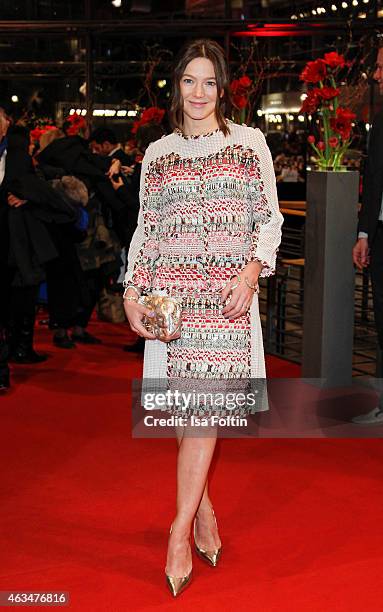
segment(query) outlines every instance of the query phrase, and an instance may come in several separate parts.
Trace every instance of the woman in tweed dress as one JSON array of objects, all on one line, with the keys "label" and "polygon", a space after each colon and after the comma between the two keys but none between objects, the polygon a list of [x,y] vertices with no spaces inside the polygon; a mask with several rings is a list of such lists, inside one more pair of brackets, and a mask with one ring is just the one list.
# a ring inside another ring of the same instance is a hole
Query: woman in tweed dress
[{"label": "woman in tweed dress", "polygon": [[[147,340],[144,361],[144,378],[166,379],[175,382],[204,385],[208,391],[212,382],[221,381],[231,387],[235,382],[266,377],[257,290],[259,277],[274,274],[283,218],[279,211],[272,160],[264,136],[259,130],[235,124],[225,118],[230,98],[227,64],[221,47],[210,39],[191,42],[182,52],[175,67],[170,115],[175,131],[149,146],[143,160],[140,193],[140,210],[137,228],[130,247],[125,285],[125,309],[132,330]],[[189,435],[187,425],[178,433],[177,508],[170,534],[165,572],[170,590],[175,597],[190,583],[192,568],[190,537],[194,520],[194,543],[199,556],[215,567],[221,552],[221,544],[214,512],[208,493],[208,473],[216,442],[216,435]],[[141,293],[162,292],[184,297],[181,337],[165,344],[146,330],[141,319],[150,312],[137,301]],[[185,412],[191,417],[193,409]]]}]

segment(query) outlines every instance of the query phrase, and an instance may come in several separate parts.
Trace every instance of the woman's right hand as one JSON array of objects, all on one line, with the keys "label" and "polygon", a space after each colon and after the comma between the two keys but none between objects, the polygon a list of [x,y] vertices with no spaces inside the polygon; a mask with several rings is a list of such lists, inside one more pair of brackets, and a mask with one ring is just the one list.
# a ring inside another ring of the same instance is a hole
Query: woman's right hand
[{"label": "woman's right hand", "polygon": [[[149,332],[145,327],[142,322],[144,316],[152,316],[152,311],[148,308],[140,304],[136,301],[124,299],[124,307],[125,313],[129,323],[131,329],[138,335],[146,339],[152,340],[157,339],[155,335]],[[125,297],[138,297],[133,289],[132,292],[128,291]]]}]

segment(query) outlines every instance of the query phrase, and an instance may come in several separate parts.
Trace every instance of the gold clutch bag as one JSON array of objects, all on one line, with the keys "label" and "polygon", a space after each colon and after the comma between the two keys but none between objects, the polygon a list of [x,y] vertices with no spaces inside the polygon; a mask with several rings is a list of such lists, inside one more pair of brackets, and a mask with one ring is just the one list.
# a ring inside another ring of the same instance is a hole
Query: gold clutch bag
[{"label": "gold clutch bag", "polygon": [[167,342],[179,338],[181,334],[182,299],[152,294],[150,295],[142,296],[139,301],[140,303],[154,312],[154,316],[150,317],[146,316],[143,319],[143,323],[147,330],[155,335],[159,340]]}]

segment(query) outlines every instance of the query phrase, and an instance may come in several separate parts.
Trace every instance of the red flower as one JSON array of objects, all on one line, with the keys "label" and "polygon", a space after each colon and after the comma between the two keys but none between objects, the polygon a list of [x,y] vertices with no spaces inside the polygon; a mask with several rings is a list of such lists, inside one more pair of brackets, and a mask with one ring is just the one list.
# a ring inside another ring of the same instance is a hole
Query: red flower
[{"label": "red flower", "polygon": [[317,89],[317,95],[323,100],[330,100],[338,96],[340,92],[340,88],[328,87],[330,86],[325,86],[325,87]]},{"label": "red flower", "polygon": [[335,136],[333,136],[329,138],[329,143],[330,147],[334,148],[338,145],[339,141],[337,137]]},{"label": "red flower", "polygon": [[238,90],[239,84],[239,80],[233,80],[230,84],[230,88],[232,93],[234,93]]},{"label": "red flower", "polygon": [[33,142],[38,142],[43,132],[40,127],[37,127],[30,131],[30,138],[31,138]]},{"label": "red flower", "polygon": [[240,79],[231,81],[230,87],[233,97],[233,102],[236,107],[240,109],[245,108],[248,102],[249,89],[252,83],[251,79],[247,75],[243,75]]},{"label": "red flower", "polygon": [[338,107],[336,113],[336,117],[330,119],[330,123],[331,129],[335,132],[340,135],[343,140],[348,140],[350,136],[352,128],[352,121],[356,116],[353,112],[346,108]]},{"label": "red flower", "polygon": [[134,122],[132,129],[132,134],[135,134],[137,132],[138,128],[145,124],[154,123],[160,124],[161,123],[165,113],[165,110],[161,109],[157,107],[151,107],[144,110],[141,115],[140,119]]},{"label": "red flower", "polygon": [[301,80],[307,83],[317,83],[324,80],[327,74],[327,66],[323,59],[319,59],[317,60],[308,62],[306,66],[303,70],[300,76]]},{"label": "red flower", "polygon": [[246,75],[243,75],[239,80],[239,85],[242,87],[246,88],[246,89],[250,87],[252,83],[251,79]]},{"label": "red flower", "polygon": [[151,107],[149,108],[144,110],[141,116],[140,120],[144,123],[161,123],[165,113],[165,110],[161,109],[157,107]]},{"label": "red flower", "polygon": [[302,106],[300,110],[301,113],[310,113],[308,114],[314,113],[317,109],[319,104],[319,100],[317,92],[319,90],[316,88],[308,91],[307,96],[303,102]]},{"label": "red flower", "polygon": [[74,113],[66,118],[66,120],[70,125],[69,129],[68,127],[66,131],[66,132],[68,136],[74,136],[78,134],[82,129],[85,129],[86,125],[86,120],[82,116],[77,113]]},{"label": "red flower", "polygon": [[319,141],[317,145],[317,148],[322,151],[325,149],[325,143],[323,141]]},{"label": "red flower", "polygon": [[236,79],[231,82],[230,87],[231,90],[233,94],[240,93],[238,94],[244,93],[250,87],[252,82],[248,76],[244,74],[240,79]]},{"label": "red flower", "polygon": [[235,106],[239,109],[242,109],[246,107],[248,102],[248,99],[246,95],[234,95],[233,98],[233,102]]},{"label": "red flower", "polygon": [[314,144],[315,142],[315,137],[313,135],[309,135],[307,139],[308,143],[310,144]]},{"label": "red flower", "polygon": [[340,55],[336,52],[329,52],[324,55],[324,61],[330,68],[334,69],[338,67],[342,68],[346,65],[345,59],[343,55]]}]

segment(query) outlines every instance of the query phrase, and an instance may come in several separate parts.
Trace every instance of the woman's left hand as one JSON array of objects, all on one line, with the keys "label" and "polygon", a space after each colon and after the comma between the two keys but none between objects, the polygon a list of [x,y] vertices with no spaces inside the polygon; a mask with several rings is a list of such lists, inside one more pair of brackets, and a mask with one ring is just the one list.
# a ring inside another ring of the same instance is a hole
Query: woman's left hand
[{"label": "woman's left hand", "polygon": [[255,291],[247,286],[245,279],[245,275],[248,279],[251,285],[257,285],[259,275],[262,268],[261,264],[257,262],[251,262],[241,271],[240,276],[241,280],[236,276],[229,281],[222,291],[221,296],[222,301],[224,304],[231,293],[230,302],[223,308],[222,313],[225,318],[231,319],[235,319],[247,313],[251,305]]}]

